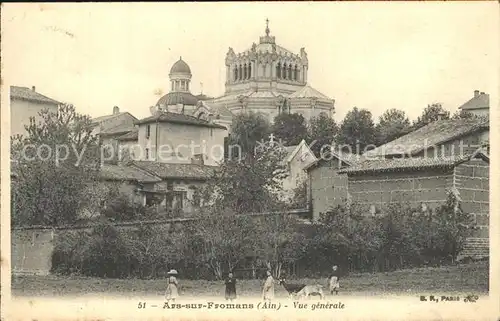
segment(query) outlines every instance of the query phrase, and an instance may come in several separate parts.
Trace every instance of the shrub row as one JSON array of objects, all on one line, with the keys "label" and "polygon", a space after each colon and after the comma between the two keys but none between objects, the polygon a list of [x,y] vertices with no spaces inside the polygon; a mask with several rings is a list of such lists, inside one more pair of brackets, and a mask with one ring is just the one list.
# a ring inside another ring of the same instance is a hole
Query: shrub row
[{"label": "shrub row", "polygon": [[[173,231],[165,226],[144,226],[119,230],[106,222],[89,232],[70,232],[57,238],[52,260],[53,272],[57,273],[119,278],[131,277],[148,278],[161,277],[171,268],[179,269],[183,278],[201,279],[220,278],[221,273],[230,270],[236,271],[239,277],[258,277],[269,265],[270,260],[280,261],[280,270],[299,277],[327,276],[333,263],[339,265],[342,271],[387,271],[404,268],[452,263],[462,248],[471,223],[470,216],[461,210],[452,193],[447,203],[436,209],[425,212],[401,204],[388,208],[383,214],[367,215],[354,206],[340,206],[322,215],[319,224],[307,225],[296,223],[292,226],[293,231],[281,227],[282,221],[269,229],[270,220],[260,223],[248,221],[235,223],[236,219],[213,218],[209,229],[199,225],[187,227]],[[275,239],[269,237],[270,231],[275,234]]]}]

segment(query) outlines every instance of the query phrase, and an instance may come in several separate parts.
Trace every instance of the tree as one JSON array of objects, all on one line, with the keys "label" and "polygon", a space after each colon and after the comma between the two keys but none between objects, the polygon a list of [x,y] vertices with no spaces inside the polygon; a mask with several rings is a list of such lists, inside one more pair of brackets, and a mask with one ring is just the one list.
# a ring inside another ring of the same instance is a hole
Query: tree
[{"label": "tree", "polygon": [[[309,137],[308,141],[311,146],[311,149],[318,158],[322,150],[326,152],[324,149],[327,148],[332,144],[338,132],[338,127],[334,120],[325,113],[320,113],[319,115],[311,118],[308,130],[309,130]],[[326,146],[325,148],[322,147]]]},{"label": "tree", "polygon": [[389,109],[382,114],[379,118],[379,122],[376,126],[376,132],[378,136],[377,141],[378,145],[382,145],[398,138],[406,134],[410,131],[410,122],[404,111],[395,109]]},{"label": "tree", "polygon": [[46,110],[39,113],[43,121],[37,124],[34,118],[30,118],[30,125],[26,126],[27,136],[17,136],[12,139],[12,153],[18,178],[13,187],[13,196],[16,201],[13,217],[13,225],[28,225],[37,224],[50,226],[72,223],[76,220],[80,211],[92,202],[85,190],[95,182],[99,169],[99,147],[97,139],[92,133],[93,126],[89,116],[78,114],[73,105],[62,105],[57,113]]},{"label": "tree", "polygon": [[[267,140],[269,133],[271,132],[269,123],[263,115],[251,112],[246,113],[241,113],[233,117],[229,142],[229,145],[238,146],[242,154],[253,154],[258,144],[259,141]],[[230,154],[234,156],[235,151]]]},{"label": "tree", "polygon": [[421,115],[417,119],[417,120],[413,122],[412,130],[415,130],[425,126],[430,123],[436,121],[440,119],[450,119],[450,112],[445,110],[440,103],[435,103],[427,106],[423,111]]},{"label": "tree", "polygon": [[371,112],[365,109],[359,109],[355,107],[350,111],[348,112],[341,124],[337,141],[342,150],[348,151],[354,153],[362,153],[368,146],[376,144],[375,126],[373,121]]},{"label": "tree", "polygon": [[284,113],[277,115],[274,119],[274,123],[271,129],[272,133],[276,136],[277,139],[282,139],[287,147],[288,146],[298,145],[303,139],[307,139],[307,125],[305,119],[301,114],[295,113],[293,114]]},{"label": "tree", "polygon": [[480,116],[466,110],[461,109],[459,110],[458,110],[453,114],[452,119],[456,120],[457,119],[474,119],[478,120],[487,121],[488,119],[488,117],[484,116]]}]

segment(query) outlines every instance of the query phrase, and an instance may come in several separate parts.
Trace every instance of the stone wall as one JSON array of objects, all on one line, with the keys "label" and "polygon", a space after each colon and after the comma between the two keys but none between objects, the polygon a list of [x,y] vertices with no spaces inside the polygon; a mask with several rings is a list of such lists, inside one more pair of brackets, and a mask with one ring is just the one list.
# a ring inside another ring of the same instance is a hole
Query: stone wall
[{"label": "stone wall", "polygon": [[[92,224],[87,226],[70,227],[66,227],[54,229],[50,228],[15,228],[11,230],[11,243],[12,249],[11,253],[12,269],[12,274],[27,274],[46,275],[50,273],[51,265],[51,258],[57,238],[68,232],[81,231],[91,232],[93,228]],[[135,230],[141,225],[152,225],[156,226],[161,225],[165,226],[168,231],[180,231],[185,223],[194,220],[190,218],[177,218],[179,219],[161,220],[142,222],[114,223],[119,230]],[[303,218],[309,214],[308,210],[294,210],[287,213],[298,218]],[[253,214],[257,218],[262,215],[273,215],[273,213]]]},{"label": "stone wall", "polygon": [[380,211],[386,208],[390,203],[402,203],[407,202],[414,206],[424,204],[429,208],[434,208],[444,203],[447,198],[447,191],[453,187],[453,170],[442,171],[438,170],[426,170],[426,171],[402,173],[384,173],[365,175],[357,175],[349,176],[349,193],[353,202],[360,205],[368,212],[374,207],[376,211]]},{"label": "stone wall", "polygon": [[480,160],[473,160],[461,164],[455,168],[454,176],[455,178],[455,185],[458,189],[461,200],[461,206],[464,211],[473,215],[477,228],[473,232],[472,237],[488,238],[489,234],[489,168],[488,164]]},{"label": "stone wall", "polygon": [[337,174],[340,165],[338,160],[334,159],[333,160],[321,162],[317,167],[313,168],[309,171],[309,181],[313,220],[318,220],[321,213],[323,213],[334,207],[345,203],[347,199],[347,188],[348,182],[346,174]]},{"label": "stone wall", "polygon": [[11,233],[11,259],[12,257],[11,268],[13,274],[29,274],[48,275],[51,267],[51,257],[54,246],[54,240],[57,233],[51,229],[27,229],[25,230],[13,230]]}]

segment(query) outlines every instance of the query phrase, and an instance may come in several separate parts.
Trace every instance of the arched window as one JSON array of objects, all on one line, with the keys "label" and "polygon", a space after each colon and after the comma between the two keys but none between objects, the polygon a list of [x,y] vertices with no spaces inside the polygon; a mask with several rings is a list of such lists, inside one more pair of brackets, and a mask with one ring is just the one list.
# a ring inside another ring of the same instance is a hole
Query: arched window
[{"label": "arched window", "polygon": [[238,74],[239,76],[238,80],[242,80],[243,79],[242,76],[242,65],[239,65],[239,70]]},{"label": "arched window", "polygon": [[294,72],[294,80],[297,81],[298,79],[298,69],[297,65],[295,65]]},{"label": "arched window", "polygon": [[248,66],[248,78],[251,78],[251,62]]},{"label": "arched window", "polygon": [[292,80],[293,79],[292,76],[292,66],[291,63],[288,67],[288,79]]},{"label": "arched window", "polygon": [[284,63],[282,67],[282,69],[283,67],[282,72],[284,76],[283,78],[286,79],[288,79],[287,68],[286,64]]},{"label": "arched window", "polygon": [[279,61],[276,66],[276,76],[279,80],[281,77],[281,67]]},{"label": "arched window", "polygon": [[246,80],[247,78],[247,66],[245,63],[243,66],[243,79]]},{"label": "arched window", "polygon": [[235,82],[238,78],[238,69],[236,65],[234,68],[234,80]]},{"label": "arched window", "polygon": [[174,84],[176,83],[173,81],[171,81],[171,91],[174,91],[175,89]]}]

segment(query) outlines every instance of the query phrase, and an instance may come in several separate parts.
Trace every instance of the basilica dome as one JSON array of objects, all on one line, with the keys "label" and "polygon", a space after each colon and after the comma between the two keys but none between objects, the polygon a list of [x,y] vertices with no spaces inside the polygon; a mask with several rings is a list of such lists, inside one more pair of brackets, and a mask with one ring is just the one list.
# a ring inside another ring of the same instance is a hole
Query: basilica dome
[{"label": "basilica dome", "polygon": [[191,74],[191,71],[189,66],[186,62],[182,60],[182,57],[180,57],[180,58],[176,63],[175,62],[171,68],[170,73],[171,74],[180,73]]}]

